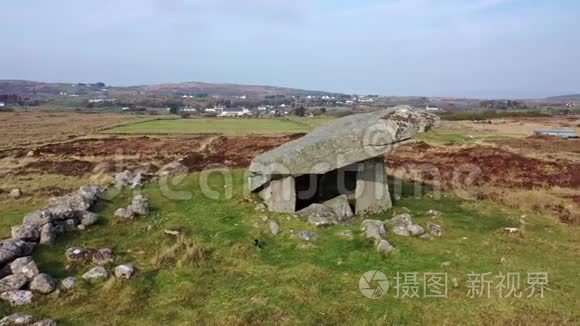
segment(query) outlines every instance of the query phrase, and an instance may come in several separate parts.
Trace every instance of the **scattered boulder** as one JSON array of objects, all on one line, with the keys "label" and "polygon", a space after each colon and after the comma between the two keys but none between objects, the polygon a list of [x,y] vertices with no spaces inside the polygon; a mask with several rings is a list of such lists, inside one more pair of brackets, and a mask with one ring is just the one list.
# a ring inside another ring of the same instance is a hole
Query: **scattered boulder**
[{"label": "scattered boulder", "polygon": [[115,276],[118,278],[122,278],[127,279],[131,278],[134,274],[135,273],[135,269],[133,265],[128,264],[124,264],[122,265],[118,265],[114,270]]},{"label": "scattered boulder", "polygon": [[22,274],[12,274],[1,279],[0,282],[0,292],[12,291],[13,290],[18,290],[22,288],[29,282],[29,278],[26,275]]},{"label": "scattered boulder", "polygon": [[100,217],[96,214],[92,212],[86,211],[82,211],[78,213],[78,219],[81,225],[85,226],[89,226],[94,224],[98,222],[99,218]]},{"label": "scattered boulder", "polygon": [[18,239],[9,239],[0,241],[0,266],[11,262],[16,258],[25,256],[29,256],[33,251],[36,245],[36,244],[32,242],[28,242]]},{"label": "scattered boulder", "polygon": [[406,227],[413,224],[412,218],[410,214],[406,213],[401,214],[397,215],[390,219],[384,222],[390,225],[402,225]]},{"label": "scattered boulder", "polygon": [[119,188],[120,189],[129,186],[132,182],[133,176],[132,172],[128,170],[124,170],[124,171],[119,173],[115,175],[115,187]]},{"label": "scattered boulder", "polygon": [[8,195],[8,196],[12,198],[18,198],[22,196],[22,193],[20,189],[16,188],[11,190],[10,191]]},{"label": "scattered boulder", "polygon": [[40,235],[40,233],[36,225],[16,225],[18,226],[13,226],[11,230],[12,238],[19,239],[27,241],[32,241],[36,242],[39,241]]},{"label": "scattered boulder", "polygon": [[340,195],[323,203],[324,206],[326,206],[332,210],[339,221],[343,222],[348,220],[355,215],[354,214],[348,200],[348,197],[345,195]]},{"label": "scattered boulder", "polygon": [[185,174],[189,173],[189,169],[179,161],[176,161],[169,163],[160,168],[158,172],[156,173],[161,177],[171,176],[174,175]]},{"label": "scattered boulder", "polygon": [[67,259],[67,261],[72,262],[85,262],[89,260],[92,256],[92,250],[87,248],[81,247],[71,247],[66,250],[65,255]]},{"label": "scattered boulder", "polygon": [[105,268],[101,266],[98,266],[93,268],[87,272],[82,276],[83,279],[88,280],[103,280],[107,278],[108,278],[109,274]]},{"label": "scattered boulder", "polygon": [[391,228],[392,232],[397,235],[406,237],[410,235],[410,233],[408,229],[405,225],[396,225]]},{"label": "scattered boulder", "polygon": [[48,223],[44,225],[43,225],[41,229],[40,230],[40,244],[46,244],[51,245],[55,243],[56,239],[56,231],[52,223]]},{"label": "scattered boulder", "polygon": [[34,318],[32,315],[30,315],[22,313],[14,313],[16,314],[9,315],[5,317],[0,320],[0,326],[21,325],[27,325],[31,324]]},{"label": "scattered boulder", "polygon": [[64,220],[75,218],[76,211],[68,205],[64,204],[63,205],[49,206],[46,210],[51,213],[52,217],[51,221]]},{"label": "scattered boulder", "polygon": [[57,326],[57,322],[51,319],[43,319],[31,325],[34,326]]},{"label": "scattered boulder", "polygon": [[425,233],[425,230],[421,226],[416,224],[412,224],[412,225],[407,226],[407,229],[412,236],[418,236]]},{"label": "scattered boulder", "polygon": [[11,269],[12,274],[19,274],[24,275],[30,279],[34,278],[39,272],[38,268],[35,262],[31,256],[27,256],[25,257],[17,258],[9,265],[10,271]]},{"label": "scattered boulder", "polygon": [[261,203],[257,204],[255,207],[255,211],[263,211],[267,209],[265,208],[267,208],[265,204]]},{"label": "scattered boulder", "polygon": [[443,230],[441,226],[437,224],[431,222],[427,222],[427,227],[431,235],[439,237],[443,236]]},{"label": "scattered boulder", "polygon": [[428,211],[427,210],[427,215],[429,215],[435,217],[443,215],[441,214],[443,213],[437,210],[432,209]]},{"label": "scattered boulder", "polygon": [[14,291],[9,291],[1,293],[0,295],[0,299],[7,301],[12,305],[14,306],[28,304],[32,303],[32,301],[33,295],[31,291],[19,290],[12,290]]},{"label": "scattered boulder", "polygon": [[354,234],[352,230],[344,230],[336,233],[336,235],[343,237],[349,238],[353,238],[354,236]]},{"label": "scattered boulder", "polygon": [[519,228],[507,227],[505,229],[504,227],[504,232],[510,234],[518,234],[522,231]]},{"label": "scattered boulder", "polygon": [[114,215],[115,217],[123,219],[128,220],[134,219],[135,215],[134,211],[131,210],[126,208],[118,208],[114,213]]},{"label": "scattered boulder", "polygon": [[143,215],[147,215],[150,213],[150,209],[148,199],[144,196],[140,194],[133,197],[132,202],[128,209],[135,213],[135,214],[145,216]]},{"label": "scattered boulder", "polygon": [[90,194],[86,195],[81,191],[76,192],[56,197],[51,197],[49,200],[49,205],[55,207],[59,206],[64,207],[68,207],[73,210],[87,210],[91,208],[96,198],[92,198]]},{"label": "scattered boulder", "polygon": [[269,225],[270,231],[273,235],[277,235],[280,231],[280,227],[278,223],[274,220],[270,220]]},{"label": "scattered boulder", "polygon": [[376,245],[377,250],[381,252],[389,253],[395,250],[395,246],[394,248],[387,240],[383,239],[379,241],[378,241]]},{"label": "scattered boulder", "polygon": [[314,241],[318,239],[319,237],[318,233],[308,230],[303,230],[305,231],[301,231],[296,234],[298,238],[308,241]]},{"label": "scattered boulder", "polygon": [[76,284],[77,282],[77,278],[73,276],[69,276],[62,280],[60,286],[61,284],[61,288],[65,290],[69,290],[73,288]]},{"label": "scattered boulder", "polygon": [[63,224],[65,232],[73,232],[77,230],[77,221],[74,219],[66,219]]},{"label": "scattered boulder", "polygon": [[37,276],[33,278],[30,284],[30,290],[38,292],[44,294],[48,294],[54,291],[56,287],[56,283],[53,278],[49,275],[44,273],[42,273],[37,275]]},{"label": "scattered boulder", "polygon": [[318,227],[323,227],[330,226],[336,224],[336,216],[333,210],[326,205],[320,204],[315,203],[310,205],[302,210],[298,211],[298,214],[307,218],[310,223]]},{"label": "scattered boulder", "polygon": [[51,212],[45,209],[41,209],[32,212],[26,215],[23,220],[23,224],[30,225],[43,225],[51,222],[53,217],[52,216]]},{"label": "scattered boulder", "polygon": [[107,248],[105,248],[94,251],[92,257],[92,261],[97,265],[106,265],[113,262],[115,258],[115,257],[111,249]]},{"label": "scattered boulder", "polygon": [[366,237],[369,238],[377,240],[382,240],[384,235],[386,234],[386,231],[385,226],[383,221],[367,219],[368,220],[364,220],[361,224],[362,226],[362,230],[365,231]]}]

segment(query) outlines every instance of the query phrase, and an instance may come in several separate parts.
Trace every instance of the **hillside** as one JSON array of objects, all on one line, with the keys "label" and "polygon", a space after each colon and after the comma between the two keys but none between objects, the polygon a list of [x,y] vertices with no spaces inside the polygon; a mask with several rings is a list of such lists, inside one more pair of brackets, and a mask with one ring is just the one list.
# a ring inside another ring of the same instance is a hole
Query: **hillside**
[{"label": "hillside", "polygon": [[545,98],[548,100],[573,100],[580,101],[580,94],[571,94],[567,95],[556,96]]},{"label": "hillside", "polygon": [[303,96],[308,95],[328,95],[333,94],[328,92],[306,90],[272,86],[228,84],[219,84],[196,82],[174,83],[151,85],[127,86],[128,87],[112,86],[107,86],[103,83],[56,83],[16,80],[0,80],[0,94],[16,94],[23,97],[49,97],[63,93],[82,96],[108,95],[125,94],[160,95],[191,95],[206,94],[210,96],[236,96],[261,97],[269,95]]}]

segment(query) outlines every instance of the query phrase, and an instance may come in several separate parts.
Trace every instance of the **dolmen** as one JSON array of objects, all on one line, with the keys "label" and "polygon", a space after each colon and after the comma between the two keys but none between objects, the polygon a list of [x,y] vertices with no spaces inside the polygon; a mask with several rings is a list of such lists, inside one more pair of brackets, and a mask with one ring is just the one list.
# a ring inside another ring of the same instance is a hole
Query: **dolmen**
[{"label": "dolmen", "polygon": [[411,139],[418,133],[425,132],[437,126],[439,119],[436,115],[406,106],[398,106],[370,113],[353,115],[338,119],[318,128],[301,138],[290,142],[256,157],[250,165],[249,187],[252,192],[259,194],[269,211],[284,213],[300,212],[304,210],[313,211],[322,216],[325,210],[334,211],[334,215],[346,217],[353,214],[379,212],[391,208],[392,202],[390,197],[385,164],[385,155],[394,150],[398,145]]}]

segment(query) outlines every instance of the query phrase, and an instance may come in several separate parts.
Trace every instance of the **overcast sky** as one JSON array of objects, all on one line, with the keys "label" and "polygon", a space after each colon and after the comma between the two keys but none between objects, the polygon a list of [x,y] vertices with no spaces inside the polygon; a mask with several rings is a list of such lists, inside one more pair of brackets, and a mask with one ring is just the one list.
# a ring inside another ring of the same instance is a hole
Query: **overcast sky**
[{"label": "overcast sky", "polygon": [[580,1],[570,0],[255,0],[3,0],[0,8],[0,79],[21,79],[47,81],[101,81],[114,85],[124,85],[190,81],[221,82],[274,85],[362,94],[485,97],[540,97],[580,92]]}]

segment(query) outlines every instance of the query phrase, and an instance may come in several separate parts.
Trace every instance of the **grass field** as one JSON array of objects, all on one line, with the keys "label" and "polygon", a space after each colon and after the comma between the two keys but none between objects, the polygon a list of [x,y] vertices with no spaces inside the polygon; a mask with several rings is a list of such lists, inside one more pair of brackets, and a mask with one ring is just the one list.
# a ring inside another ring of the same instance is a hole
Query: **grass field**
[{"label": "grass field", "polygon": [[291,117],[293,118],[267,119],[245,118],[236,119],[234,118],[209,118],[191,119],[159,120],[140,122],[117,127],[107,130],[108,133],[135,134],[186,134],[209,133],[219,133],[232,135],[255,134],[281,134],[307,132],[331,119],[325,117],[305,118]]},{"label": "grass field", "polygon": [[[417,199],[404,194],[393,211],[372,217],[385,220],[395,213],[408,210],[422,226],[431,218],[425,214],[428,209],[437,209],[444,213],[438,220],[445,230],[444,237],[432,240],[387,236],[398,249],[388,256],[375,252],[372,244],[360,231],[360,217],[350,225],[316,230],[321,235],[312,248],[299,248],[302,241],[293,236],[293,232],[314,228],[292,215],[267,214],[281,224],[281,234],[273,237],[252,204],[243,200],[242,191],[244,177],[240,169],[233,174],[233,199],[212,200],[202,194],[198,174],[191,175],[175,189],[193,192],[190,200],[174,201],[162,196],[158,184],[150,184],[144,191],[151,199],[153,210],[150,216],[126,223],[111,219],[113,211],[129,202],[130,194],[125,192],[100,206],[99,211],[105,218],[102,223],[86,231],[60,239],[56,247],[38,247],[34,256],[41,270],[59,278],[81,274],[90,268],[83,266],[66,269],[64,250],[72,246],[112,247],[117,256],[116,263],[133,263],[139,268],[136,277],[127,281],[110,279],[104,283],[91,284],[81,281],[76,290],[37,297],[33,305],[14,308],[0,305],[0,313],[22,311],[57,319],[60,325],[170,325],[325,324],[463,325],[528,324],[573,324],[579,321],[578,300],[580,296],[579,269],[580,234],[577,229],[540,216],[528,216],[523,237],[506,235],[502,228],[519,225],[520,213],[502,209],[486,201],[464,201],[445,195],[440,201],[427,196]],[[495,288],[491,288],[492,298],[468,298],[467,275],[471,273],[521,273],[524,291],[527,272],[549,272],[549,289],[544,298],[523,298],[499,299]],[[447,273],[449,278],[448,298],[394,298],[396,272],[418,272],[420,282],[419,293],[423,293],[422,277],[425,272]],[[368,270],[380,270],[388,276],[391,287],[385,297],[371,301],[360,294],[358,286],[361,275]],[[2,234],[7,234],[9,225],[18,223],[25,212],[0,208]],[[211,188],[224,192],[223,179],[214,173],[209,180]],[[164,229],[179,229],[186,235],[179,239],[163,234]],[[354,238],[350,240],[336,235],[339,230],[354,230]],[[254,238],[265,242],[263,250],[253,246]],[[458,287],[451,286],[451,278],[458,278]]]}]

